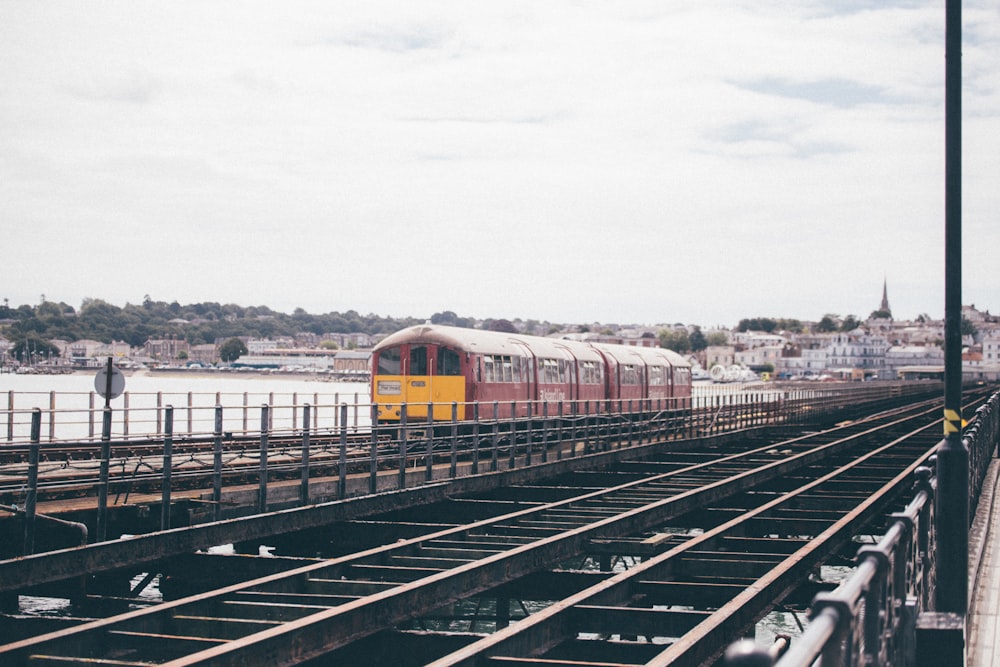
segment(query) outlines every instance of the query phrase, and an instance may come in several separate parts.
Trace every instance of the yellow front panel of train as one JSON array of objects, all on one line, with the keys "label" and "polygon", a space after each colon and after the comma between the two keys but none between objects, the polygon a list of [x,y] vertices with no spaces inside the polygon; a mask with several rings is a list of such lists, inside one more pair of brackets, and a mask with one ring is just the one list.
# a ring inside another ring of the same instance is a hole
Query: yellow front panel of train
[{"label": "yellow front panel of train", "polygon": [[374,378],[373,401],[379,405],[379,420],[398,420],[400,416],[400,404],[407,403],[407,420],[427,420],[427,403],[433,403],[433,421],[449,421],[452,417],[452,402],[458,402],[458,419],[465,419],[465,378],[461,376],[395,376],[381,375]]}]

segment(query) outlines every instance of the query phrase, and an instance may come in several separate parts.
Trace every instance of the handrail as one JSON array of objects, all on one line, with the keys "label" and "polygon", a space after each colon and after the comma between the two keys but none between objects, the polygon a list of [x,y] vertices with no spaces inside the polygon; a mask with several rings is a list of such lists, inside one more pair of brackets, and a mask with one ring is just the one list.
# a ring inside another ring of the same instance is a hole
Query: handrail
[{"label": "handrail", "polygon": [[[891,514],[887,531],[876,545],[863,547],[857,552],[857,569],[832,592],[818,594],[811,605],[810,623],[782,657],[776,658],[771,650],[746,641],[731,645],[726,652],[726,667],[808,667],[817,663],[822,667],[873,664],[915,664],[916,622],[920,612],[934,611],[933,583],[936,577],[934,557],[934,496],[936,484],[932,468],[922,467],[917,470],[914,496],[904,511]],[[1000,434],[1000,391],[977,409],[962,437],[970,452],[970,520],[979,501],[990,460],[996,455]]]},{"label": "handrail", "polygon": [[[126,392],[113,403],[113,439],[118,440],[161,438],[164,432],[164,415],[169,406],[175,410],[174,438],[212,436],[215,408],[221,404],[225,410],[225,432],[249,435],[256,433],[252,415],[263,403],[271,407],[272,429],[298,431],[303,404],[310,404],[313,411],[312,432],[327,428],[339,430],[340,405],[345,402],[352,406],[349,418],[355,429],[368,429],[370,422],[369,396],[361,391],[274,392]],[[635,399],[637,411],[642,411],[638,404],[659,400],[675,402],[689,400],[693,411],[706,410],[691,432],[704,433],[718,432],[715,420],[707,418],[709,414],[745,421],[766,414],[781,413],[785,423],[800,423],[827,408],[840,408],[848,400],[862,409],[866,403],[904,395],[915,395],[937,391],[940,383],[920,382],[841,383],[818,386],[778,385],[753,385],[695,386],[691,399]],[[51,443],[95,442],[101,439],[103,400],[93,392],[26,392],[7,390],[0,404],[0,446],[29,443],[32,410],[38,408],[43,414],[41,441]],[[565,414],[583,414],[586,407],[608,403],[607,399],[563,401]],[[530,401],[529,413],[539,417],[544,402]],[[611,399],[610,404],[628,403],[628,399]],[[524,412],[525,401],[518,401]],[[459,404],[464,409],[473,404]]]}]

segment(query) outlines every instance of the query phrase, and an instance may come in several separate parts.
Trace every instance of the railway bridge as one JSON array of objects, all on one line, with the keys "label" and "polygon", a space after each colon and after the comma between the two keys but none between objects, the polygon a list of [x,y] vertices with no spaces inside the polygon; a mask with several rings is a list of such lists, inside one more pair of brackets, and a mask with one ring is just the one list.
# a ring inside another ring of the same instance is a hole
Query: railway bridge
[{"label": "railway bridge", "polygon": [[[979,582],[991,573],[989,529],[997,476],[1000,393],[989,387],[967,387],[963,400],[969,458],[969,516],[948,518],[937,511],[935,455],[941,441],[942,387],[935,382],[829,384],[818,388],[740,387],[698,398],[690,409],[655,402],[570,404],[554,412],[508,410],[509,417],[479,405],[477,421],[444,420],[383,426],[344,403],[330,425],[317,423],[317,406],[304,405],[292,428],[272,429],[274,406],[262,405],[259,430],[227,430],[224,406],[218,405],[210,432],[175,429],[173,408],[164,407],[155,432],[133,437],[41,441],[42,410],[32,410],[30,436],[0,445],[0,606],[0,664],[7,665],[602,665],[729,665],[892,664],[989,664],[996,607]],[[940,524],[956,521],[969,523],[969,573],[936,568]],[[972,591],[968,614],[938,611],[938,593],[960,584]]]}]

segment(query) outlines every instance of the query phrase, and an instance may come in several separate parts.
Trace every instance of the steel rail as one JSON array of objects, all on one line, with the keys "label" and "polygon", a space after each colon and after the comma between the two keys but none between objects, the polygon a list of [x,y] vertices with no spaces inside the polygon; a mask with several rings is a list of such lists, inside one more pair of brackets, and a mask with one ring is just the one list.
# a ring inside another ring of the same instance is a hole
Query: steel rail
[{"label": "steel rail", "polygon": [[[82,547],[44,553],[0,562],[0,592],[17,590],[27,582],[37,584],[61,580],[139,563],[149,563],[159,558],[186,553],[237,540],[262,539],[291,528],[305,529],[375,512],[392,510],[415,504],[417,494],[429,503],[453,495],[495,486],[507,480],[527,479],[544,474],[545,470],[568,471],[574,458],[537,465],[534,469],[507,470],[478,477],[436,482],[425,486],[354,498],[237,519],[231,519],[136,536],[128,541],[126,549],[117,541],[102,542]],[[939,407],[940,401],[930,400],[905,408],[888,411],[872,418],[851,423],[847,425],[788,440],[776,445],[772,443],[708,462],[671,471],[660,479],[665,480],[701,469],[710,463],[721,469],[736,456],[751,458],[762,453],[768,461],[787,456],[784,452],[789,448],[806,447],[809,439],[846,438],[849,433],[861,438],[878,423],[899,421],[909,414],[918,419],[934,413]],[[595,460],[603,454],[593,454]],[[725,477],[732,471],[723,471]]]},{"label": "steel rail", "polygon": [[[585,461],[587,457],[546,462],[535,466],[437,482],[421,487],[335,501],[237,519],[230,519],[136,536],[124,544],[119,541],[100,542],[86,546],[0,561],[0,592],[17,590],[29,582],[33,584],[52,582],[138,564],[151,563],[161,558],[187,553],[228,542],[261,539],[292,530],[317,527],[367,514],[394,510],[415,504],[419,495],[428,503],[454,495],[537,479],[548,473],[567,472]],[[854,430],[869,428],[878,421],[892,420],[902,414],[932,414],[940,402],[931,400],[883,413],[873,418],[786,441],[780,447],[791,446],[808,438],[841,437]],[[598,461],[619,455],[612,452],[590,454],[591,460]],[[762,450],[766,453],[776,446],[772,443],[743,453],[749,457]],[[641,447],[620,456],[639,454]],[[725,459],[716,462],[723,466]]]},{"label": "steel rail", "polygon": [[[915,470],[926,463],[936,448],[938,436],[929,432],[937,423],[923,426],[822,476],[757,507],[634,567],[611,577],[464,648],[431,663],[430,667],[471,667],[484,664],[501,665],[524,661],[536,667],[557,664],[537,654],[539,647],[549,647],[575,638],[581,630],[578,620],[580,608],[637,609],[628,605],[637,598],[636,587],[664,580],[664,574],[674,561],[695,550],[711,550],[713,545],[729,535],[738,534],[747,520],[762,517],[794,502],[805,494],[872,462],[917,436],[929,436],[921,454],[857,506],[829,525],[806,544],[788,556],[677,639],[667,648],[645,663],[646,667],[707,664],[721,655],[727,641],[754,623],[820,564],[869,522],[903,486],[912,481]],[[557,663],[565,666],[591,664],[564,658]],[[718,550],[720,554],[731,556],[733,552]]]},{"label": "steel rail", "polygon": [[[855,427],[856,432],[844,439],[820,445],[819,451],[805,451],[691,490],[564,532],[420,578],[359,599],[262,630],[257,626],[250,626],[255,632],[168,663],[172,665],[203,664],[239,664],[249,656],[267,655],[269,664],[293,664],[308,657],[318,655],[386,625],[516,578],[583,552],[589,539],[622,536],[651,529],[662,522],[713,500],[720,499],[819,460],[824,452],[835,451],[874,433],[874,427]],[[334,579],[349,566],[410,551],[419,545],[450,537],[462,537],[475,531],[534,516],[583,501],[599,499],[610,494],[647,486],[699,469],[705,471],[740,458],[736,455],[717,461],[704,463],[570,499],[375,549],[354,556],[337,559],[174,602],[0,647],[0,654],[13,659],[34,653],[53,643],[83,639],[82,652],[88,653],[117,626],[129,631],[169,637],[168,625],[190,608],[221,603],[227,597],[246,590],[295,587],[303,577],[328,571]],[[770,445],[751,450],[742,457],[780,454]]]}]

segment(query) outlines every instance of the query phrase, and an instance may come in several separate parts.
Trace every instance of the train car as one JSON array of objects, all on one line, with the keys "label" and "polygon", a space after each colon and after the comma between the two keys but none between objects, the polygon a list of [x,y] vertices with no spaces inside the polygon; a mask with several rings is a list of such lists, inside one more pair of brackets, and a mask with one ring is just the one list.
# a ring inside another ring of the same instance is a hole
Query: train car
[{"label": "train car", "polygon": [[419,325],[391,334],[374,347],[372,357],[372,402],[378,405],[379,422],[399,421],[403,404],[407,405],[407,420],[451,420],[453,403],[457,404],[457,419],[473,418],[469,406],[479,402],[482,417],[540,415],[543,410],[554,416],[569,403],[623,399],[681,399],[668,407],[684,407],[690,403],[690,365],[677,354],[663,349],[601,344],[434,325]]}]

